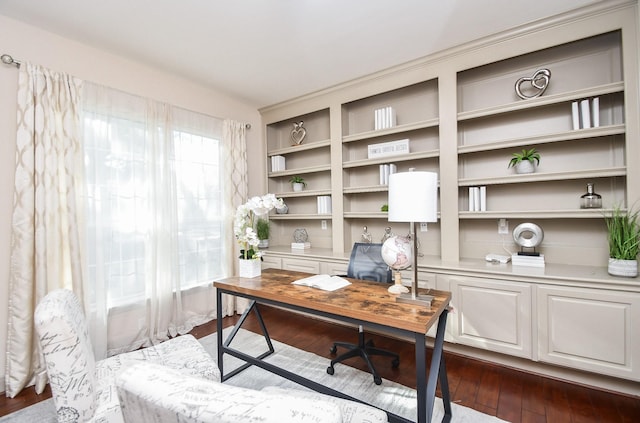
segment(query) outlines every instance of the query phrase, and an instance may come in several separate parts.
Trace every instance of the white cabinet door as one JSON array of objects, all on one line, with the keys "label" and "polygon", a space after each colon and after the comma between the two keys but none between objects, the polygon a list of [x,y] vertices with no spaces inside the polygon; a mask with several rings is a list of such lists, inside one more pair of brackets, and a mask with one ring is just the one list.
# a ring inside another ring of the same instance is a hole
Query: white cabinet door
[{"label": "white cabinet door", "polygon": [[320,265],[319,261],[310,259],[294,259],[284,257],[286,258],[282,258],[282,269],[287,270],[306,272],[316,274],[320,273]]},{"label": "white cabinet door", "polygon": [[340,261],[342,262],[326,262],[320,263],[320,273],[332,275],[346,275],[348,267],[348,262]]},{"label": "white cabinet door", "polygon": [[280,257],[276,257],[270,256],[266,253],[262,258],[261,268],[264,269],[270,268],[277,269],[281,269],[282,267],[282,260]]},{"label": "white cabinet door", "polygon": [[452,277],[450,281],[453,311],[450,315],[450,322],[456,342],[467,345],[488,350],[531,359],[532,355],[532,302],[531,285],[522,283],[466,277]]},{"label": "white cabinet door", "polygon": [[541,286],[538,289],[538,318],[539,359],[542,361],[624,378],[634,380],[640,380],[640,294],[593,289]]}]

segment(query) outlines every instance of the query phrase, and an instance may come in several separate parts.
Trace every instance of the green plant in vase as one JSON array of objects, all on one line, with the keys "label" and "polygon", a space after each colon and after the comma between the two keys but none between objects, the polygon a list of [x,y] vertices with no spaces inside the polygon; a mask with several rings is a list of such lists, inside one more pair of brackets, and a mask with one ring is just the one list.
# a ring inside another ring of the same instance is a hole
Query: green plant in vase
[{"label": "green plant in vase", "polygon": [[640,234],[639,211],[623,211],[620,206],[615,206],[610,216],[604,218],[607,226],[609,254],[609,263],[608,270],[610,274],[618,276],[628,276],[633,277],[637,276],[637,258],[640,251]]},{"label": "green plant in vase", "polygon": [[515,167],[517,173],[523,174],[526,173],[532,173],[536,170],[534,165],[539,165],[541,157],[534,147],[530,149],[522,149],[521,152],[513,153],[508,165],[508,167]]},{"label": "green plant in vase", "polygon": [[289,181],[292,185],[293,191],[298,192],[303,190],[307,185],[307,184],[303,177],[299,176],[295,175],[297,176],[292,176]]},{"label": "green plant in vase", "polygon": [[257,236],[260,242],[259,245],[260,248],[267,248],[269,243],[270,229],[270,224],[269,220],[265,219],[259,218],[256,223],[256,230]]}]

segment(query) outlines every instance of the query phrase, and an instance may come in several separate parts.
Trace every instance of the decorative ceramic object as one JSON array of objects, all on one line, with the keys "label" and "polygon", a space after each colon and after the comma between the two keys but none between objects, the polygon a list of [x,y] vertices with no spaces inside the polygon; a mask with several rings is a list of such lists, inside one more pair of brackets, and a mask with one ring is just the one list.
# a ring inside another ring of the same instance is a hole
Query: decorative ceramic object
[{"label": "decorative ceramic object", "polygon": [[253,278],[261,275],[261,262],[260,257],[256,259],[239,259],[239,276],[245,278]]},{"label": "decorative ceramic object", "polygon": [[[515,84],[515,90],[517,95],[522,99],[528,99],[541,96],[546,90],[549,84],[551,76],[551,73],[549,69],[539,69],[530,77],[522,77],[517,80]],[[527,94],[523,92],[522,84],[527,84],[524,88],[526,92],[532,91],[532,94],[527,95]]]},{"label": "decorative ceramic object", "polygon": [[296,243],[303,243],[308,241],[308,234],[305,228],[298,228],[296,229],[295,229],[293,234],[293,238]]},{"label": "decorative ceramic object", "polygon": [[534,173],[535,171],[535,164],[532,162],[528,160],[524,160],[515,165],[516,173],[519,174],[525,174]]},{"label": "decorative ceramic object", "polygon": [[292,186],[294,192],[299,192],[303,191],[304,187],[304,184],[302,183],[293,183]]},{"label": "decorative ceramic object", "polygon": [[608,273],[613,276],[632,277],[636,277],[638,274],[638,264],[637,260],[625,260],[619,259],[609,258],[608,265]]},{"label": "decorative ceramic object", "polygon": [[303,141],[306,136],[306,130],[303,126],[304,122],[300,121],[299,123],[293,123],[294,128],[292,129],[291,134],[291,140],[293,144],[291,145],[298,145],[302,144]]}]

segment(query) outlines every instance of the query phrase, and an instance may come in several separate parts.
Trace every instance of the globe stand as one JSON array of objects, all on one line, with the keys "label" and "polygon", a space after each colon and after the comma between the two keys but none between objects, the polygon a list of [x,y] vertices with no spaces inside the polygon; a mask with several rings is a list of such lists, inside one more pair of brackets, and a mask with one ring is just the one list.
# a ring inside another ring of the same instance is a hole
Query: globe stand
[{"label": "globe stand", "polygon": [[412,269],[412,288],[410,294],[402,294],[396,297],[396,302],[413,304],[431,307],[431,303],[434,297],[429,295],[418,295],[417,272],[417,259],[418,255],[416,237],[416,222],[410,222],[410,235],[413,252]]},{"label": "globe stand", "polygon": [[404,294],[409,293],[409,289],[403,285],[402,284],[402,276],[400,271],[398,270],[394,270],[394,278],[395,282],[393,285],[388,288],[388,292],[392,293],[393,294]]}]

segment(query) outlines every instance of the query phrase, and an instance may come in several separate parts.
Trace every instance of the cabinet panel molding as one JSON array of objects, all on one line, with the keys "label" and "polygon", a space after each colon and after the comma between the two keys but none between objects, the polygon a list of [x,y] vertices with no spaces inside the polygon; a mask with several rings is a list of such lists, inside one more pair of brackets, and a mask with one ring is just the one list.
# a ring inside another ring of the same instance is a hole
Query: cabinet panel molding
[{"label": "cabinet panel molding", "polygon": [[527,358],[532,358],[532,303],[531,288],[528,284],[524,284],[476,278],[453,278],[450,283],[453,296],[452,302],[456,311],[456,318],[451,320],[451,324],[456,325],[456,341],[460,343],[481,348]]},{"label": "cabinet panel molding", "polygon": [[610,375],[640,380],[640,341],[637,336],[640,331],[640,295],[631,293],[618,293],[596,290],[541,286],[538,290],[539,338],[539,359],[543,361]]}]

